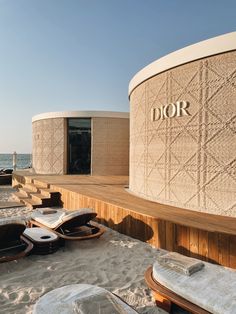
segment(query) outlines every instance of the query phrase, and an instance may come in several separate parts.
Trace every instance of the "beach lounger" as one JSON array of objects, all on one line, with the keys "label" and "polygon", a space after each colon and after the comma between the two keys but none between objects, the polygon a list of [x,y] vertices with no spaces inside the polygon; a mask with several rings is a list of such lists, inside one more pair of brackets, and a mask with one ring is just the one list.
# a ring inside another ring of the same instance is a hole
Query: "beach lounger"
[{"label": "beach lounger", "polygon": [[87,314],[137,314],[137,312],[126,303],[118,297],[112,293],[103,288],[96,286],[85,284],[74,284],[72,285],[64,286],[51,291],[47,293],[38,300],[33,309],[33,314],[47,314],[50,307],[50,313],[53,314],[63,313],[70,314],[74,313]]},{"label": "beach lounger", "polygon": [[0,263],[6,262],[18,259],[23,257],[30,253],[33,248],[33,244],[27,239],[23,235],[24,230],[26,229],[26,225],[24,221],[17,218],[16,219],[12,218],[11,219],[7,218],[0,219]]},{"label": "beach lounger", "polygon": [[70,211],[62,209],[42,208],[35,210],[32,214],[31,219],[29,224],[31,228],[32,227],[37,226],[46,228],[52,231],[60,237],[66,240],[83,240],[95,238],[100,237],[104,233],[105,229],[102,228],[91,223],[90,221],[95,218],[97,214],[93,210],[89,209],[82,209],[75,211]]},{"label": "beach lounger", "polygon": [[[171,308],[171,302],[178,305],[191,313],[200,314],[205,314],[209,313],[218,314],[229,314],[236,313],[236,271],[219,265],[203,262],[204,267],[197,267],[197,271],[192,274],[188,273],[185,263],[181,265],[178,262],[172,261],[166,265],[161,258],[165,259],[165,255],[162,255],[159,261],[155,262],[153,266],[148,268],[145,274],[145,279],[147,284],[152,290],[158,306],[169,312]],[[183,257],[190,260],[190,264],[194,263],[193,259],[198,263],[202,262],[191,258]],[[175,252],[178,260],[178,255],[183,256]]]},{"label": "beach lounger", "polygon": [[32,252],[31,250],[31,254],[43,255],[55,253],[60,247],[61,245],[61,240],[56,234],[49,230],[44,228],[36,227],[34,228],[26,228],[23,234],[23,236],[33,243],[34,246]]}]

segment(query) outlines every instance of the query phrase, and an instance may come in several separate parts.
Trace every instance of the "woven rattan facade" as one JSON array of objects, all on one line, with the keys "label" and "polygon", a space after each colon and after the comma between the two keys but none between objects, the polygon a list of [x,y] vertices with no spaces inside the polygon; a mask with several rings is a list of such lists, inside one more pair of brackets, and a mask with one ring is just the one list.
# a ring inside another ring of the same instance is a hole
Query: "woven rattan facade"
[{"label": "woven rattan facade", "polygon": [[[130,190],[137,195],[158,202],[184,208],[216,214],[236,217],[236,51],[231,51],[207,57],[181,65],[158,74],[142,82],[133,89],[130,96]],[[152,108],[158,108],[168,104],[174,104],[180,101],[188,102],[188,109],[189,115],[152,120]]]}]

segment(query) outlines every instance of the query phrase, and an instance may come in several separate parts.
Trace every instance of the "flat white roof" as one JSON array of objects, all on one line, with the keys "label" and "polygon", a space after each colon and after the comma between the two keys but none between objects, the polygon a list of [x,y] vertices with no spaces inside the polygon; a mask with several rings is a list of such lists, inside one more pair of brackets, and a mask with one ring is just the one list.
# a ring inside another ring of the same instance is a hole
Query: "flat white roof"
[{"label": "flat white roof", "polygon": [[153,62],[138,72],[131,80],[129,86],[129,96],[136,87],[146,80],[162,72],[180,65],[206,57],[218,54],[229,51],[236,50],[236,32],[232,32],[224,35],[219,36],[206,40],[200,42],[186,47],[169,54]]},{"label": "flat white roof", "polygon": [[33,116],[32,121],[32,122],[44,119],[61,118],[89,118],[98,117],[117,118],[124,118],[128,119],[129,117],[129,113],[127,112],[122,112],[104,111],[68,111],[64,112],[52,112],[44,113]]}]

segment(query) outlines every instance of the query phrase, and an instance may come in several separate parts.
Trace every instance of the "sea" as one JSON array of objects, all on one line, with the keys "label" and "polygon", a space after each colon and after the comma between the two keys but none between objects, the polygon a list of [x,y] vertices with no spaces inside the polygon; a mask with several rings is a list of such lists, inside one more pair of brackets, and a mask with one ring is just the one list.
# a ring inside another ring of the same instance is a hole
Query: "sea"
[{"label": "sea", "polygon": [[[17,154],[16,161],[16,169],[23,169],[31,167],[32,154]],[[0,169],[13,169],[13,154],[0,154]]]}]

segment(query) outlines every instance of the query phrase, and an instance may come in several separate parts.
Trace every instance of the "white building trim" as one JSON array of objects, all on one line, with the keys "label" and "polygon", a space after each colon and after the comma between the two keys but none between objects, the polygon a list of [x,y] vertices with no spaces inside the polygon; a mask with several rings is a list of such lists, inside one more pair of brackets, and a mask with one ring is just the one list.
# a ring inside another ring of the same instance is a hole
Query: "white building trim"
[{"label": "white building trim", "polygon": [[44,113],[33,116],[32,121],[33,122],[40,120],[46,119],[61,118],[91,118],[95,117],[110,118],[124,118],[128,119],[129,117],[129,113],[127,112],[122,112],[102,111],[67,111],[65,112],[52,112]]},{"label": "white building trim", "polygon": [[222,53],[229,51],[236,50],[236,32],[232,32],[227,34],[219,36],[206,40],[200,42],[186,47],[169,54],[153,62],[141,70],[134,76],[130,82],[129,87],[129,97],[135,88],[143,82],[152,77],[162,72],[183,64],[214,55]]}]

